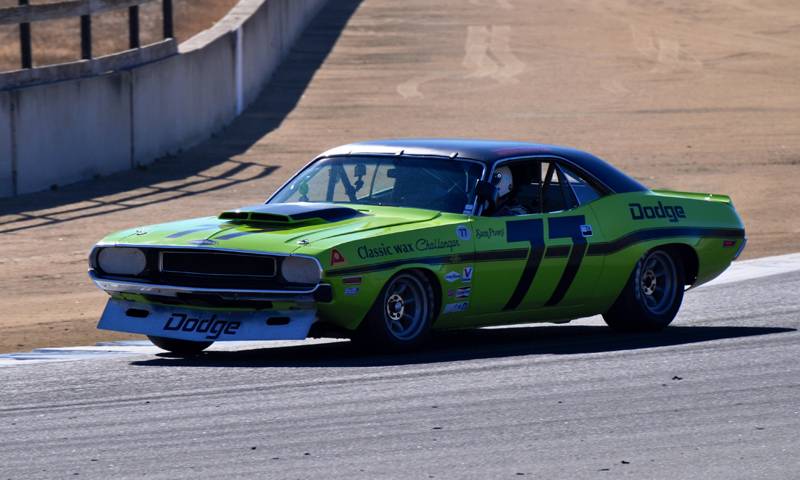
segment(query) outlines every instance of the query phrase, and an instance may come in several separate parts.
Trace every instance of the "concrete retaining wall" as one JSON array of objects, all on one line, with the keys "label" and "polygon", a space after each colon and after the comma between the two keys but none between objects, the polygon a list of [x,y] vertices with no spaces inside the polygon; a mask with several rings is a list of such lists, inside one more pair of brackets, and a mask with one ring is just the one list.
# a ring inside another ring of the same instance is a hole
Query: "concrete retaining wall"
[{"label": "concrete retaining wall", "polygon": [[0,91],[0,196],[28,193],[134,167],[189,147],[207,138],[233,120],[244,107],[255,99],[295,41],[326,0],[241,0],[227,16],[210,29],[181,44],[176,55],[126,70],[88,77]]}]

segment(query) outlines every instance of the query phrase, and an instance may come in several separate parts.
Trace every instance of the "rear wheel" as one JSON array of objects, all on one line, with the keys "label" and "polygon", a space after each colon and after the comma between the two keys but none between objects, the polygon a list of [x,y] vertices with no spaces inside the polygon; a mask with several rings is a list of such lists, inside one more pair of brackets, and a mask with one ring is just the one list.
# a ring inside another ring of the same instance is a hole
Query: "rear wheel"
[{"label": "rear wheel", "polygon": [[189,356],[198,354],[214,343],[212,342],[199,342],[162,337],[154,336],[147,336],[153,344],[162,349],[181,356]]},{"label": "rear wheel", "polygon": [[384,287],[356,333],[354,340],[363,347],[373,350],[407,351],[417,348],[427,340],[430,332],[430,327],[436,314],[435,309],[435,296],[430,281],[422,274],[412,271],[399,273],[390,279]]},{"label": "rear wheel", "polygon": [[656,331],[664,328],[670,324],[676,315],[682,302],[684,291],[684,270],[681,262],[667,250],[657,249],[646,253],[637,264],[623,291],[612,307],[602,316],[609,326],[617,330],[628,331]]}]

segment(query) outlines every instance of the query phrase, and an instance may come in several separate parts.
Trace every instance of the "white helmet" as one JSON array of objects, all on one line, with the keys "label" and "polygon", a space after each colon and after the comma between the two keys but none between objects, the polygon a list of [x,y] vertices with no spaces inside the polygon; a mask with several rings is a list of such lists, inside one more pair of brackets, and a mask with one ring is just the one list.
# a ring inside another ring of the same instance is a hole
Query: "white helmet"
[{"label": "white helmet", "polygon": [[502,166],[495,171],[493,182],[497,189],[497,194],[498,198],[502,198],[510,193],[513,187],[512,182],[512,173],[510,168],[506,166]]}]

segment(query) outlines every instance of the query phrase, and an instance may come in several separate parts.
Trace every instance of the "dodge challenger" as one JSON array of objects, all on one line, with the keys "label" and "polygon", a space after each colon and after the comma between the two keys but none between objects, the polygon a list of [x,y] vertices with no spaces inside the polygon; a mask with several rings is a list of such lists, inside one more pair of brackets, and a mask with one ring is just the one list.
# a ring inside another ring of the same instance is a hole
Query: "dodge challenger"
[{"label": "dodge challenger", "polygon": [[600,313],[610,328],[625,331],[656,331],[669,325],[678,312],[685,290],[711,280],[725,270],[746,246],[744,227],[728,195],[651,190],[602,159],[571,148],[529,143],[474,140],[421,139],[361,142],[338,147],[321,154],[274,193],[265,203],[227,210],[213,216],[133,228],[107,236],[91,250],[89,275],[95,284],[110,295],[98,328],[147,335],[157,346],[180,355],[196,354],[217,341],[303,339],[312,336],[346,337],[374,350],[403,351],[420,347],[433,331],[536,322],[562,323]]}]

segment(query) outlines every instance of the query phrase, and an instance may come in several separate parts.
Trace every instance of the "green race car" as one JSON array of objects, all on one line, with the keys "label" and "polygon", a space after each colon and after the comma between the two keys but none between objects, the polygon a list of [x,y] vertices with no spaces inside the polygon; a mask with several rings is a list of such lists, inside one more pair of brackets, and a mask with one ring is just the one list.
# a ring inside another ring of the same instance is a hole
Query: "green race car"
[{"label": "green race car", "polygon": [[217,216],[139,227],[109,235],[94,247],[89,257],[91,279],[111,296],[98,328],[146,335],[158,346],[181,355],[199,352],[216,341],[302,339],[311,336],[347,337],[378,350],[406,350],[420,346],[434,329],[456,329],[535,322],[564,323],[579,317],[602,314],[609,327],[621,330],[658,330],[671,323],[681,304],[685,288],[705,283],[723,272],[745,247],[745,229],[728,196],[651,190],[599,158],[570,148],[525,143],[470,140],[394,140],[358,143],[335,148],[317,157],[263,204],[226,211]]}]

